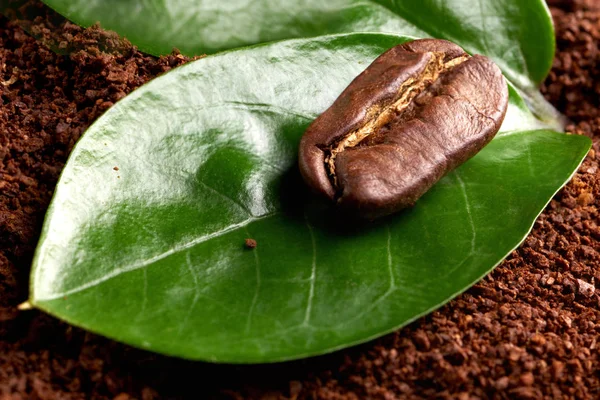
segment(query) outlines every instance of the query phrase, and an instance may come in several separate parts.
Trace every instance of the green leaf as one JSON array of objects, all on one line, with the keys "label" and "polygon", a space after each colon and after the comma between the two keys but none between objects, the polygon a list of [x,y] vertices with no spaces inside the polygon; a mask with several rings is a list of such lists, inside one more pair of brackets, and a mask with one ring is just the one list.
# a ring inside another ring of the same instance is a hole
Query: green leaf
[{"label": "green leaf", "polygon": [[327,34],[351,32],[387,32],[418,37],[444,38],[459,44],[469,51],[486,55],[492,58],[519,88],[533,87],[542,82],[551,67],[554,49],[554,35],[550,15],[544,0],[428,0],[412,1],[390,0],[261,0],[257,1],[231,0],[218,2],[191,0],[150,0],[142,2],[138,0],[43,0],[50,6],[77,23],[87,26],[99,21],[104,28],[116,31],[147,52],[157,55],[170,53],[174,47],[189,55],[208,53],[276,40],[311,37]]},{"label": "green leaf", "polygon": [[[187,358],[224,362],[271,362],[319,354],[362,342],[393,330],[440,306],[485,275],[520,243],[547,202],[572,175],[591,145],[588,138],[538,130],[518,131],[514,128],[537,125],[514,90],[503,131],[479,154],[440,181],[414,208],[367,226],[348,228],[336,221],[329,208],[312,197],[299,177],[296,162],[298,142],[308,124],[336,98],[355,76],[385,50],[407,39],[383,34],[353,34],[275,43],[207,57],[179,68],[147,84],[111,108],[79,141],[63,172],[47,216],[33,266],[30,303],[73,324],[138,347]],[[255,238],[259,246],[253,250],[244,249],[244,238]]]}]

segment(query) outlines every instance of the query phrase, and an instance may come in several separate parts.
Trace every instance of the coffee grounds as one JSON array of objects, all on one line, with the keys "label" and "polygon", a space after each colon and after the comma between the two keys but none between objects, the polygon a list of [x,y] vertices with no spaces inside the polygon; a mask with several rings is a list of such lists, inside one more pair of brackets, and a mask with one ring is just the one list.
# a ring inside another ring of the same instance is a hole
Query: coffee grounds
[{"label": "coffee grounds", "polygon": [[67,22],[56,23],[57,16],[34,2],[42,15],[27,30],[74,51],[71,56],[58,56],[20,29],[18,24],[0,18],[0,399],[131,399],[188,398],[325,399],[402,398],[473,399],[480,398],[511,399],[600,398],[600,296],[595,284],[600,280],[600,233],[598,211],[600,204],[599,156],[600,148],[600,66],[599,61],[600,9],[595,0],[550,1],[557,30],[557,55],[551,73],[542,89],[548,99],[571,120],[569,131],[593,137],[594,147],[571,182],[553,199],[522,246],[485,279],[441,309],[399,331],[369,343],[321,357],[274,365],[250,366],[213,365],[170,358],[138,350],[77,329],[37,311],[17,311],[16,306],[26,299],[30,263],[46,209],[65,159],[82,132],[111,105],[144,82],[188,60],[177,53],[158,59],[143,55],[126,42],[96,27],[84,30]]}]

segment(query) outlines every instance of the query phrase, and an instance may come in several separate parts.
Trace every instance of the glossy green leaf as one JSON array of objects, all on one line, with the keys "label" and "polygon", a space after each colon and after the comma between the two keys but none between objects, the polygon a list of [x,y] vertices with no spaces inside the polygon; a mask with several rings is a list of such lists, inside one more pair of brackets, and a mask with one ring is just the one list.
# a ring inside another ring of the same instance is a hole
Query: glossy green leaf
[{"label": "glossy green leaf", "polygon": [[[406,39],[384,34],[354,34],[276,43],[210,56],[179,68],[147,84],[111,108],[80,140],[66,165],[49,210],[33,266],[30,303],[73,324],[145,349],[188,358],[225,362],[269,362],[319,354],[364,341],[397,328],[438,307],[485,275],[520,243],[549,199],[570,178],[591,145],[588,138],[538,130],[516,131],[537,125],[514,91],[503,130],[483,151],[439,182],[414,208],[363,227],[345,227],[333,217],[329,206],[314,200],[299,177],[296,162],[298,142],[308,124],[338,96],[345,86],[379,54]],[[244,238],[255,238],[259,246],[253,250],[244,249]]]},{"label": "glossy green leaf", "polygon": [[488,55],[496,61],[518,87],[528,87],[543,80],[551,67],[554,49],[554,37],[550,15],[543,0],[429,0],[411,1],[389,0],[266,0],[252,1],[244,0],[210,1],[188,0],[44,0],[47,4],[77,23],[88,26],[98,21],[106,28],[115,31],[129,39],[143,50],[156,55],[170,53],[174,47],[189,55],[209,53],[270,41],[349,32],[388,32],[419,37],[445,38],[455,42],[472,52]]}]

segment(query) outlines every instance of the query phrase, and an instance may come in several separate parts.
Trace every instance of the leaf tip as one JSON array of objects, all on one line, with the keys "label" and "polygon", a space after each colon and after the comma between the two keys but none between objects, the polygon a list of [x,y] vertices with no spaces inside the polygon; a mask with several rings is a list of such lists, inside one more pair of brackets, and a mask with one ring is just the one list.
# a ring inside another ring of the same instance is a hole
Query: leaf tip
[{"label": "leaf tip", "polygon": [[28,301],[25,301],[17,306],[17,309],[20,311],[25,311],[33,309],[33,305]]}]

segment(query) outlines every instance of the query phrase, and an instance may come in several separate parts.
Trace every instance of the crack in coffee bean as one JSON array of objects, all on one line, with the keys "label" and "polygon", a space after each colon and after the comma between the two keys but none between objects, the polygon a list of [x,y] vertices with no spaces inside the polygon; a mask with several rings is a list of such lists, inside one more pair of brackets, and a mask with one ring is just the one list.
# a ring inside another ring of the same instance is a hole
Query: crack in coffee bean
[{"label": "crack in coffee bean", "polygon": [[329,175],[332,180],[334,188],[337,187],[337,179],[335,173],[335,158],[337,154],[349,147],[353,147],[357,145],[368,136],[378,130],[407,109],[413,99],[425,89],[438,79],[439,75],[443,72],[467,60],[469,56],[462,56],[444,63],[443,61],[444,57],[444,53],[432,53],[433,56],[426,66],[424,71],[414,78],[410,78],[403,83],[397,95],[397,100],[390,105],[386,106],[377,105],[368,110],[365,125],[347,135],[325,149],[328,154],[325,158],[326,165]]},{"label": "crack in coffee bean", "polygon": [[410,42],[394,47],[380,56],[348,86],[333,104],[310,125],[301,141],[299,159],[300,170],[307,184],[317,192],[336,202],[339,206],[369,220],[389,214],[412,205],[443,176],[476,154],[492,139],[499,129],[507,109],[508,93],[506,84],[499,68],[486,57],[478,55],[471,57],[458,46],[445,40],[425,39]]}]

